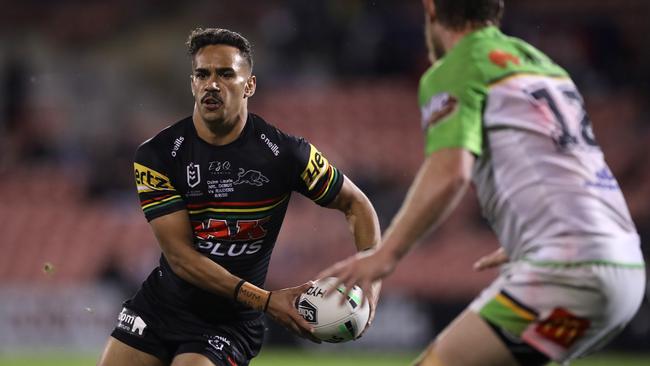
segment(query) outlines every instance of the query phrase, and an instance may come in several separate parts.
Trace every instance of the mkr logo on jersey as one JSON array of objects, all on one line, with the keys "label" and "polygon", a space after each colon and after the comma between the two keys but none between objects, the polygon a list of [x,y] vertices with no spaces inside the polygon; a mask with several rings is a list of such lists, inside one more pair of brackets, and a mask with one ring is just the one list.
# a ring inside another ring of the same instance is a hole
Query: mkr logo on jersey
[{"label": "mkr logo on jersey", "polygon": [[199,165],[194,163],[190,163],[187,167],[187,180],[188,186],[192,188],[197,186],[200,182],[201,181],[200,172],[200,167]]}]

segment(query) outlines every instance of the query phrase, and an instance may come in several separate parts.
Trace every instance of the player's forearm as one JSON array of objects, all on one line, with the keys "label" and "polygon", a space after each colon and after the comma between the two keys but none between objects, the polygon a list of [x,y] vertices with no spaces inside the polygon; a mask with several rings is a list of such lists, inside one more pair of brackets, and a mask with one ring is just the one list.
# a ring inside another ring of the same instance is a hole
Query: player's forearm
[{"label": "player's forearm", "polygon": [[356,250],[361,251],[377,247],[380,242],[380,229],[377,215],[370,201],[362,191],[357,187],[346,177],[341,191],[334,202],[329,207],[336,208],[344,213],[355,242]]},{"label": "player's forearm", "polygon": [[358,251],[361,251],[377,247],[380,242],[380,231],[378,219],[375,210],[366,196],[361,193],[361,197],[352,203],[350,209],[346,214],[346,218],[349,224],[350,228],[355,240],[355,244]]},{"label": "player's forearm", "polygon": [[[197,256],[190,256],[193,258],[174,258],[172,268],[177,275],[187,281],[207,291],[221,295],[227,298],[232,298],[241,303],[251,308],[262,311],[266,311],[270,297],[270,292],[260,288],[233,275],[223,267],[215,263],[208,258],[197,253]],[[168,259],[171,265],[172,260]]]},{"label": "player's forearm", "polygon": [[403,204],[384,235],[382,251],[398,260],[408,252],[426,232],[438,226],[455,208],[469,186],[473,156],[464,150],[448,149],[436,153],[425,160],[410,188]]},{"label": "player's forearm", "polygon": [[227,298],[232,298],[255,309],[264,310],[268,301],[269,292],[248,283],[241,283],[242,280],[223,267],[197,252],[192,246],[192,232],[186,211],[178,211],[152,220],[151,225],[163,252],[174,273],[184,280],[200,288]]}]

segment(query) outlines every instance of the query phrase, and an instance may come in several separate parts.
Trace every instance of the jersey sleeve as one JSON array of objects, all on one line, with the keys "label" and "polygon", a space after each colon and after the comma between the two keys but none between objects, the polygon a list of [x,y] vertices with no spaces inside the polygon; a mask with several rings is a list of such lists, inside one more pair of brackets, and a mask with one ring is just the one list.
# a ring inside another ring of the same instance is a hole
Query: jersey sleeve
[{"label": "jersey sleeve", "polygon": [[485,97],[479,77],[470,70],[448,70],[442,67],[423,77],[420,83],[420,106],[422,114],[422,124],[425,134],[425,152],[427,156],[439,149],[457,147],[464,148],[476,155],[482,155],[482,112]]},{"label": "jersey sleeve", "polygon": [[149,143],[145,143],[139,147],[136,153],[134,164],[134,172],[137,190],[141,206],[147,220],[150,221],[158,217],[186,208],[185,203],[181,196],[175,189],[169,176],[168,169],[156,153],[154,147]]},{"label": "jersey sleeve", "polygon": [[301,138],[297,140],[293,156],[295,167],[295,176],[292,178],[294,182],[294,189],[321,206],[326,206],[333,201],[340,191],[344,180],[344,175],[326,159],[326,157],[313,145]]}]

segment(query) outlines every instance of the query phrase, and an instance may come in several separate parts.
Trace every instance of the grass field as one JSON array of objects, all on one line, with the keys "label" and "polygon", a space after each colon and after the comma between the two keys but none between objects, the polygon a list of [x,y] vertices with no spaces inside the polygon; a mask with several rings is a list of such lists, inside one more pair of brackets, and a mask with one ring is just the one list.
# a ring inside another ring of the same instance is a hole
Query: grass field
[{"label": "grass field", "polygon": [[[372,366],[409,365],[416,355],[415,353],[405,353],[401,354],[368,352],[316,353],[298,350],[267,349],[250,364],[254,366]],[[56,355],[46,355],[15,357],[7,357],[0,354],[0,366],[84,366],[95,365],[96,359],[94,355],[87,356],[58,354]],[[645,366],[650,365],[650,354],[642,355],[602,354],[583,359],[572,364],[576,366]]]}]

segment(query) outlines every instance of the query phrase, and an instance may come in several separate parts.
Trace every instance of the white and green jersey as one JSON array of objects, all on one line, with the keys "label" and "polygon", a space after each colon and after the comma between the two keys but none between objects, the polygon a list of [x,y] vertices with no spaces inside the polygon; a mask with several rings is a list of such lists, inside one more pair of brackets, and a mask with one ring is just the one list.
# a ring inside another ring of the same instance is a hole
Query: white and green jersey
[{"label": "white and green jersey", "polygon": [[448,146],[465,148],[477,156],[473,177],[482,210],[511,259],[553,263],[596,262],[637,265],[643,263],[638,235],[621,192],[594,137],[581,95],[566,72],[538,50],[521,40],[506,36],[497,27],[486,27],[469,34],[423,75],[419,90],[419,103],[422,114],[422,126],[426,134],[426,155]]}]

